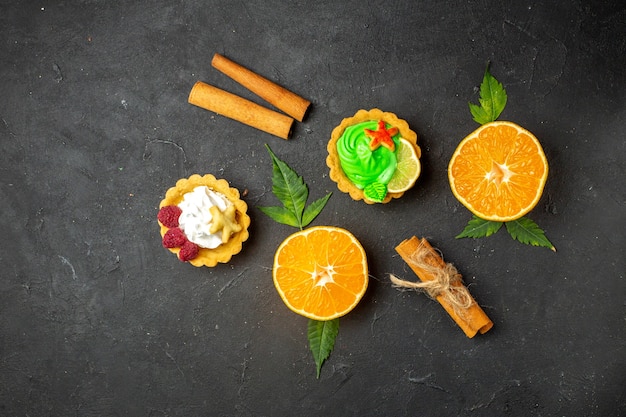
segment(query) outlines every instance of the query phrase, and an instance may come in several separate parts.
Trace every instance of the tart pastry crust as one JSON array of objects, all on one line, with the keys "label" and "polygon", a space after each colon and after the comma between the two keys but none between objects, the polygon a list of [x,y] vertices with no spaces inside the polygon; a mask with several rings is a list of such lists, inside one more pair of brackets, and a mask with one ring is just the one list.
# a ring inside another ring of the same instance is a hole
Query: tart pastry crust
[{"label": "tart pastry crust", "polygon": [[[398,118],[394,113],[384,112],[379,109],[375,108],[368,111],[363,109],[357,111],[354,116],[343,119],[339,125],[333,129],[330,140],[327,145],[328,155],[325,162],[330,169],[330,179],[337,183],[339,190],[350,195],[353,200],[363,200],[369,204],[375,204],[376,202],[370,200],[365,197],[364,192],[353,184],[348,178],[341,167],[341,163],[337,151],[337,142],[347,127],[363,122],[374,120],[382,120],[391,125],[398,128],[400,133],[401,137],[410,142],[415,146],[418,158],[421,157],[421,150],[417,143],[417,134],[409,128],[408,123],[404,120]],[[404,192],[388,193],[381,203],[386,203],[390,201],[394,198],[399,198],[403,196]]]},{"label": "tart pastry crust", "polygon": [[[165,197],[160,203],[159,208],[166,206],[177,205],[183,200],[184,194],[192,191],[199,186],[206,186],[211,189],[224,195],[236,207],[235,218],[237,224],[241,226],[241,230],[231,235],[227,242],[213,249],[199,248],[198,255],[187,262],[197,267],[205,266],[209,267],[213,267],[220,263],[225,263],[229,261],[231,257],[241,251],[243,242],[247,240],[249,236],[248,228],[250,224],[250,218],[247,214],[247,205],[244,201],[240,199],[240,192],[235,188],[231,188],[225,179],[216,179],[216,177],[210,174],[202,176],[195,174],[188,178],[178,180],[175,186],[167,190]],[[164,236],[168,228],[159,222],[161,236]],[[178,255],[180,248],[167,248],[173,253]]]}]

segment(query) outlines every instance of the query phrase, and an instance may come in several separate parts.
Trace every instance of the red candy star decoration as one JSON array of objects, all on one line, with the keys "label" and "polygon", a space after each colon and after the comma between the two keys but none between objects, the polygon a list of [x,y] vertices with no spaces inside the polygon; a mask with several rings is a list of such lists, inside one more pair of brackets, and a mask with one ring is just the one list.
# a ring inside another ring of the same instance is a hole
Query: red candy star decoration
[{"label": "red candy star decoration", "polygon": [[387,129],[384,121],[380,120],[378,123],[378,127],[376,131],[368,129],[364,129],[366,136],[372,139],[369,144],[370,150],[374,151],[375,150],[382,145],[387,148],[391,151],[395,151],[395,144],[393,141],[392,137],[398,133],[398,128],[394,127]]}]

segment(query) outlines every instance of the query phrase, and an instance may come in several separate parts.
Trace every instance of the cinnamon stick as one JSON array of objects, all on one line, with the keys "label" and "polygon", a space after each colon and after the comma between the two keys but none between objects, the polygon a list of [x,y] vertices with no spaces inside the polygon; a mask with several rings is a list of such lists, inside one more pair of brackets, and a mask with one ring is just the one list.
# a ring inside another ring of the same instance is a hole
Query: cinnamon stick
[{"label": "cinnamon stick", "polygon": [[189,103],[232,119],[284,139],[288,139],[291,131],[294,120],[290,117],[263,107],[255,103],[233,94],[202,82],[198,81],[193,87],[188,98]]},{"label": "cinnamon stick", "polygon": [[284,112],[301,122],[305,115],[310,104],[309,101],[240,65],[219,54],[216,53],[212,60],[212,66],[236,81],[274,106]]},{"label": "cinnamon stick", "polygon": [[415,273],[422,282],[417,283],[410,281],[405,281],[393,276],[391,278],[392,282],[397,286],[424,290],[439,302],[451,317],[470,339],[479,332],[483,334],[492,328],[493,323],[472,297],[462,282],[461,276],[451,264],[446,264],[425,238],[419,239],[415,236],[402,242],[395,248],[397,252]]}]

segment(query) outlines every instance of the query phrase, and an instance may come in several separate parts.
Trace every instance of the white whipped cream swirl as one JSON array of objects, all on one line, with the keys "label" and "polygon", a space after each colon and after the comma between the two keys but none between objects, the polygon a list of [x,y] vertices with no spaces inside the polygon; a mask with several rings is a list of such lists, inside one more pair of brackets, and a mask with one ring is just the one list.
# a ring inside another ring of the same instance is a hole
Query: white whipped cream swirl
[{"label": "white whipped cream swirl", "polygon": [[186,235],[188,240],[204,248],[212,249],[217,247],[222,244],[222,232],[210,233],[213,217],[210,212],[210,207],[217,206],[222,213],[226,208],[233,204],[223,194],[214,191],[205,186],[198,186],[191,192],[185,194],[182,201],[178,205],[182,212],[179,218],[179,226]]}]

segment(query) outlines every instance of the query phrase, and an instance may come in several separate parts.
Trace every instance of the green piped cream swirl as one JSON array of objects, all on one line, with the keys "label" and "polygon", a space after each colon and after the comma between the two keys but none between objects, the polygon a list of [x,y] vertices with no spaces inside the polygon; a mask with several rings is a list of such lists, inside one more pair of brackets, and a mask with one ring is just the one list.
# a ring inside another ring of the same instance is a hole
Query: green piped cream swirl
[{"label": "green piped cream swirl", "polygon": [[[364,189],[367,185],[377,182],[381,184],[387,185],[391,179],[397,167],[396,153],[383,146],[378,147],[375,151],[371,151],[369,145],[371,139],[364,133],[364,129],[377,130],[378,120],[362,122],[346,128],[342,135],[337,142],[337,149],[342,169],[347,177],[354,185],[360,189]],[[396,150],[399,145],[400,133],[392,137],[396,147]],[[387,128],[391,126],[386,124]]]}]

